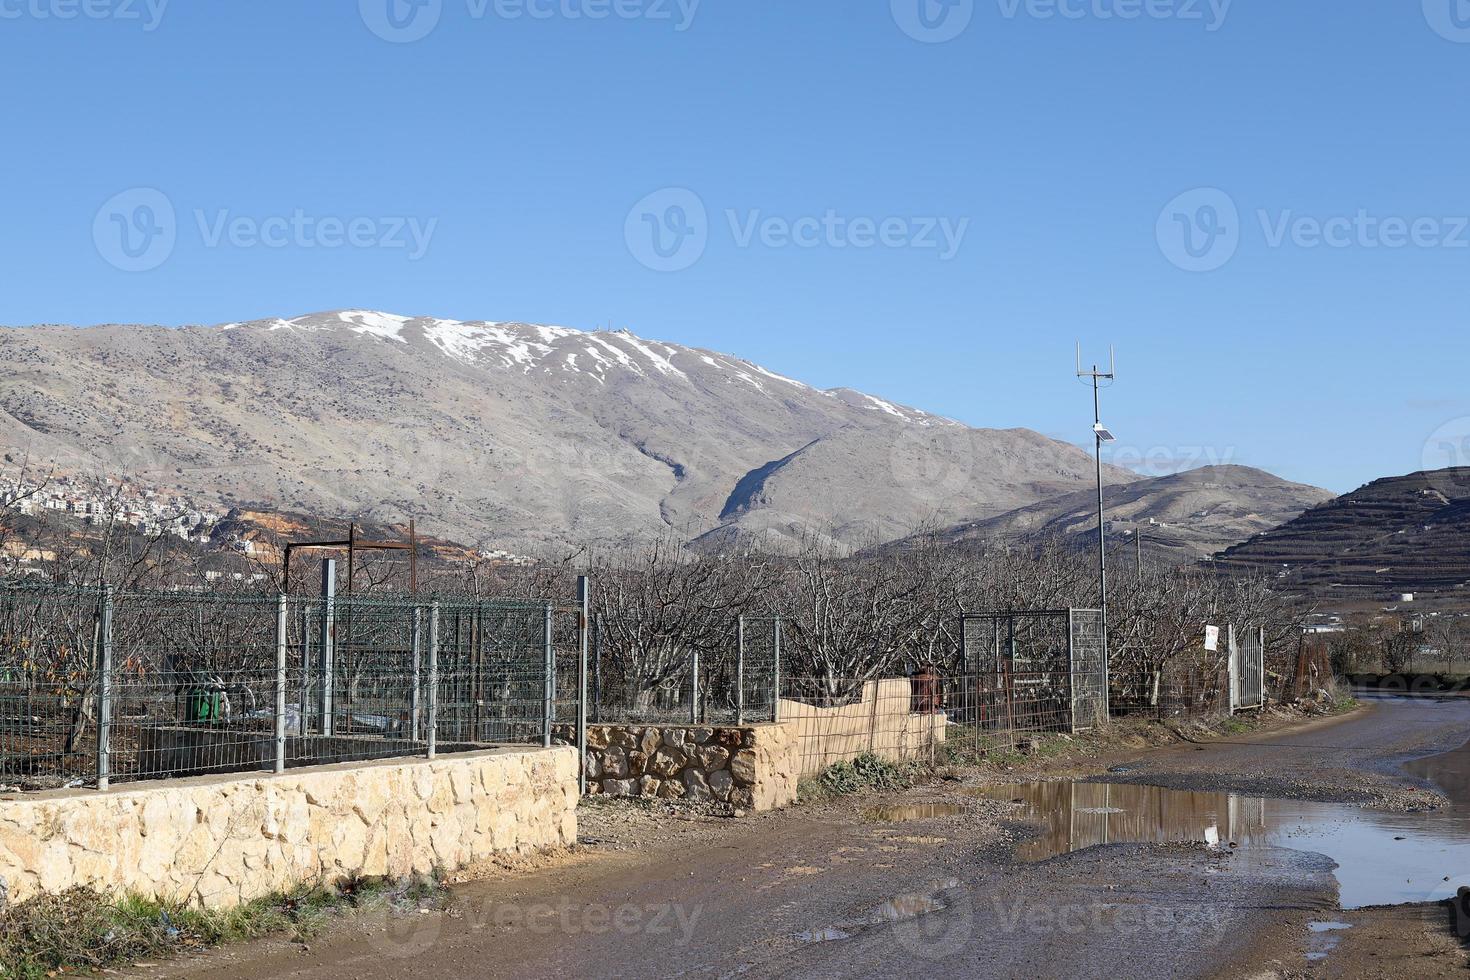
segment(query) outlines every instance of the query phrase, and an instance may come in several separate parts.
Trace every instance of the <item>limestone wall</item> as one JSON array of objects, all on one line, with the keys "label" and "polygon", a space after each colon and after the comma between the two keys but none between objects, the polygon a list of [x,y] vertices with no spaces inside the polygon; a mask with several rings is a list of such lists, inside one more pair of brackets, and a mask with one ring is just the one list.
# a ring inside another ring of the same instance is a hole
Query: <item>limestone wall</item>
[{"label": "limestone wall", "polygon": [[499,750],[425,760],[345,765],[250,777],[222,776],[127,784],[108,793],[69,791],[0,797],[0,881],[9,902],[81,885],[225,907],[305,881],[332,881],[356,874],[398,876],[464,867],[506,852],[523,852],[576,842],[577,753],[571,748]]},{"label": "limestone wall", "polygon": [[[654,797],[698,802],[719,801],[755,811],[771,810],[795,801],[798,777],[795,744],[791,731],[781,724],[762,724],[733,727],[605,725],[588,725],[587,777],[589,794]],[[560,726],[555,734],[570,741],[576,736],[570,726]]]},{"label": "limestone wall", "polygon": [[896,761],[927,758],[931,748],[944,742],[947,719],[945,713],[917,713],[913,711],[912,682],[905,678],[870,681],[864,684],[861,699],[854,703],[832,708],[818,707],[799,701],[781,699],[779,709],[782,723],[789,726],[798,744],[800,779],[817,775],[827,766],[869,754]]}]

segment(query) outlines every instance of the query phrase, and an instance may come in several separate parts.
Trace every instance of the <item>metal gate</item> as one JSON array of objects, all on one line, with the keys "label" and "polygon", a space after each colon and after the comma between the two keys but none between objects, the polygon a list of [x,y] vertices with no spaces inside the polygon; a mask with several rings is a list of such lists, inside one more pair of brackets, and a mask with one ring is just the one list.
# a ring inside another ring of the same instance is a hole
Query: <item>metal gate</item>
[{"label": "metal gate", "polygon": [[1069,619],[1072,713],[1074,732],[1102,726],[1108,717],[1109,682],[1107,657],[1102,614],[1099,610],[1074,610],[1069,610]]},{"label": "metal gate", "polygon": [[1094,728],[1106,721],[1108,708],[1108,676],[1100,611],[1072,609],[981,614],[962,617],[962,672],[971,691],[965,698],[978,726],[1019,730],[1059,730],[1077,732]]},{"label": "metal gate", "polygon": [[1229,631],[1230,712],[1262,708],[1264,703],[1264,628],[1245,630],[1243,636],[1238,637],[1234,626],[1230,626]]}]

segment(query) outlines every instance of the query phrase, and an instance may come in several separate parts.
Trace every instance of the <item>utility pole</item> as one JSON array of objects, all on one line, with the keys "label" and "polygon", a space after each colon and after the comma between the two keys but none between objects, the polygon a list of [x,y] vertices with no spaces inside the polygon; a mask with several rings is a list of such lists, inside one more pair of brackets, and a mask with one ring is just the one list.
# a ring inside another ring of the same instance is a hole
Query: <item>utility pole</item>
[{"label": "utility pole", "polygon": [[1077,349],[1076,376],[1092,386],[1094,406],[1094,424],[1098,530],[1099,562],[1099,574],[1103,662],[1108,664],[1107,573],[1103,490],[1101,466],[1101,447],[1103,443],[1115,441],[1113,434],[1100,422],[1100,390],[1104,382],[1112,382],[1116,376],[1116,366],[1115,355],[1110,347],[1109,371],[1103,373],[1095,363],[1089,372],[1083,369],[1079,342]]}]

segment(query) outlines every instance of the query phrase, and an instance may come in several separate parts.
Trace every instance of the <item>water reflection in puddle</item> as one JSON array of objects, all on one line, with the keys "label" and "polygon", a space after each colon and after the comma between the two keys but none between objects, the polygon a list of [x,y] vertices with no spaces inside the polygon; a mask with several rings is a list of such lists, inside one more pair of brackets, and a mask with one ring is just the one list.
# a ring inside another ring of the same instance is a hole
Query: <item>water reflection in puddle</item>
[{"label": "water reflection in puddle", "polygon": [[905,822],[959,815],[964,812],[964,807],[956,804],[929,804],[897,805],[870,808],[864,812],[865,818],[872,821],[889,822]]},{"label": "water reflection in puddle", "polygon": [[1313,922],[1308,924],[1312,934],[1306,956],[1307,960],[1313,962],[1324,960],[1336,949],[1340,942],[1340,937],[1334,933],[1350,929],[1350,924],[1332,921],[1333,922]]},{"label": "water reflection in puddle", "polygon": [[949,903],[943,898],[944,893],[959,888],[961,884],[957,878],[933,882],[925,891],[899,895],[855,918],[826,927],[797,933],[793,938],[802,943],[819,943],[844,940],[865,929],[910,920],[948,908]]},{"label": "water reflection in puddle", "polygon": [[1335,861],[1342,908],[1442,900],[1470,881],[1470,814],[1464,806],[1424,813],[1385,813],[1338,805],[1213,793],[1177,791],[1142,785],[1054,782],[977,788],[975,795],[1025,803],[1045,827],[1041,837],[1018,846],[1016,853],[1022,860],[1036,861],[1102,844],[1198,842],[1241,854],[1249,862],[1253,849],[1281,847],[1323,854]]}]

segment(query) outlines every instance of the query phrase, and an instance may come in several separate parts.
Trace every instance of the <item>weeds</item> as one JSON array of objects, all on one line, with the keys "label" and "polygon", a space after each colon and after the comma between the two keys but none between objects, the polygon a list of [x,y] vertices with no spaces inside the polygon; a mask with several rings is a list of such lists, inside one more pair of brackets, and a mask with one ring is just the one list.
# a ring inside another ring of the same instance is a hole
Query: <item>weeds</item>
[{"label": "weeds", "polygon": [[815,789],[822,795],[843,795],[870,790],[893,790],[907,788],[915,783],[920,775],[922,767],[915,763],[898,763],[869,754],[863,754],[850,761],[838,763],[828,767],[817,777]]},{"label": "weeds", "polygon": [[148,958],[282,934],[301,940],[316,935],[334,915],[365,907],[388,907],[402,911],[442,907],[448,894],[437,875],[400,880],[351,878],[335,886],[311,885],[264,897],[231,908],[209,909],[131,895],[114,898],[86,888],[74,888],[59,894],[38,896],[0,912],[0,975],[28,980],[79,970],[91,971]]}]

